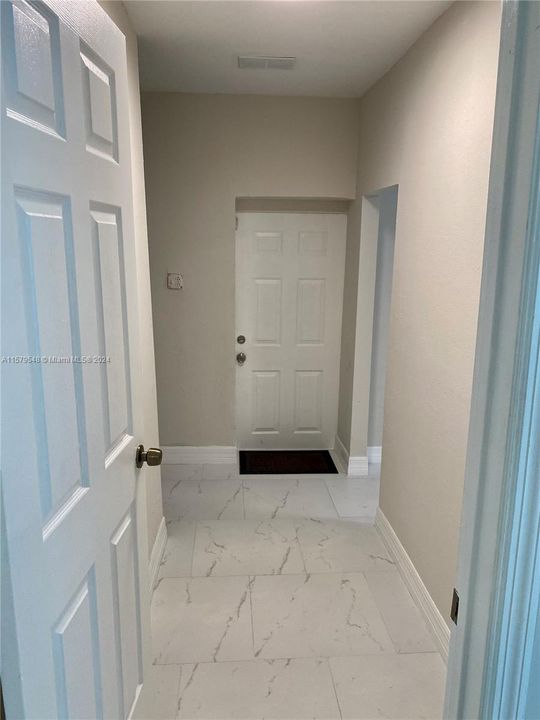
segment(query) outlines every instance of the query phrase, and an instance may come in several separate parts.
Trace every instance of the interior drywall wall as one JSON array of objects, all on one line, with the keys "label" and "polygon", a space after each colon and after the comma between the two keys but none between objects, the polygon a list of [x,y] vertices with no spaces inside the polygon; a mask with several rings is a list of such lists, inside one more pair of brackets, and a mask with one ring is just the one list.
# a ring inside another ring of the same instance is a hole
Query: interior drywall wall
[{"label": "interior drywall wall", "polygon": [[[354,199],[356,189],[356,161],[358,138],[358,100],[164,93],[142,93],[146,180],[160,429],[163,445],[235,445],[235,301],[235,198],[301,198]],[[180,272],[184,279],[184,288],[178,291],[166,289],[167,272]]]},{"label": "interior drywall wall", "polygon": [[397,203],[397,187],[385,189],[379,196],[379,224],[377,258],[371,362],[371,373],[369,403],[368,434],[367,447],[381,447],[383,438],[384,397],[389,329],[395,235]]},{"label": "interior drywall wall", "polygon": [[[122,3],[115,0],[104,1],[99,2],[126,37],[131,145],[131,154],[134,207],[136,258],[139,306],[138,311],[140,346],[138,350],[141,374],[140,407],[136,408],[143,418],[144,437],[139,440],[147,446],[159,447],[159,440],[156,387],[152,310],[149,269],[148,244],[142,138],[142,132],[138,64],[137,39]],[[146,488],[146,496],[148,543],[149,553],[152,550],[163,514],[162,503],[160,467],[144,467],[141,471],[140,481]]]},{"label": "interior drywall wall", "polygon": [[[353,298],[358,294],[359,248],[362,196],[392,185],[399,187],[384,417],[384,442],[380,504],[444,617],[448,616],[456,565],[482,261],[500,29],[501,6],[498,2],[455,2],[380,81],[361,99],[358,177],[358,201],[351,205],[348,224],[348,249],[345,298]],[[340,396],[340,437],[345,444],[367,444],[367,428],[360,428],[363,435],[350,437],[350,397],[354,376],[351,336],[359,324],[351,305],[344,315]],[[369,312],[369,304],[357,303],[356,312]],[[366,372],[364,386],[367,404],[370,376]]]}]

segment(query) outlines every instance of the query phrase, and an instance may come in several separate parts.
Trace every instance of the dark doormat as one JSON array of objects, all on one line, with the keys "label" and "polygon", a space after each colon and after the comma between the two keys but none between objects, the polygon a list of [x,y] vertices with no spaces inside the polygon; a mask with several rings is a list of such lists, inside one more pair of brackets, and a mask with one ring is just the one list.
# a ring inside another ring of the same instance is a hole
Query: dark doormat
[{"label": "dark doormat", "polygon": [[338,472],[328,450],[306,450],[298,451],[294,450],[278,451],[250,451],[239,451],[239,458],[240,474],[337,474]]}]

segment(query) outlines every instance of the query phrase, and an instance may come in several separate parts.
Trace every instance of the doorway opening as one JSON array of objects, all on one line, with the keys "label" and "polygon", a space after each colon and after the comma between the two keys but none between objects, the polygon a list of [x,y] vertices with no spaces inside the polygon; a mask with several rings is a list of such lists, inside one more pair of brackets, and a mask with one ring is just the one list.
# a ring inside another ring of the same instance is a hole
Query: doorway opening
[{"label": "doorway opening", "polygon": [[374,298],[369,404],[367,454],[369,464],[380,464],[382,459],[385,384],[389,335],[396,225],[398,188],[394,186],[383,190],[378,194],[379,208],[379,223]]},{"label": "doorway opening", "polygon": [[382,459],[385,384],[389,338],[398,194],[398,185],[392,185],[362,197],[359,229],[358,256],[354,260],[357,275],[356,298],[352,293],[344,310],[343,344],[350,340],[352,348],[352,375],[344,374],[341,379],[339,432],[336,441],[336,455],[349,476],[365,476],[374,472],[376,476]]}]

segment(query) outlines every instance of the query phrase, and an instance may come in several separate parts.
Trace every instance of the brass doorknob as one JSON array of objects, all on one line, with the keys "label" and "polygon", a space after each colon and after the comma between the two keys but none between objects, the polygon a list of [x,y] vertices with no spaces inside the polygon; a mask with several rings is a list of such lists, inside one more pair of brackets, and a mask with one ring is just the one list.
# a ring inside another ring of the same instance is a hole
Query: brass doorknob
[{"label": "brass doorknob", "polygon": [[241,365],[245,363],[246,359],[246,354],[243,352],[239,352],[236,356],[237,363]]},{"label": "brass doorknob", "polygon": [[145,462],[150,466],[159,466],[162,462],[162,450],[158,448],[149,448],[145,451],[144,445],[140,444],[137,448],[136,453],[136,467],[141,468]]}]

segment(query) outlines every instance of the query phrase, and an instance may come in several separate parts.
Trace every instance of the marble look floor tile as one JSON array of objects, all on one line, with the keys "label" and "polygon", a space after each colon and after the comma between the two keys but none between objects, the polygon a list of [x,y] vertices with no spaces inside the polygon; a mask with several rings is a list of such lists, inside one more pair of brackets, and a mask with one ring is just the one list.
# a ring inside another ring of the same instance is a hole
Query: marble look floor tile
[{"label": "marble look floor tile", "polygon": [[372,569],[383,570],[395,570],[395,565],[375,529],[350,520],[325,521],[312,518],[299,524],[298,536],[307,572],[361,572]]},{"label": "marble look floor tile", "polygon": [[305,569],[298,543],[295,524],[290,521],[276,520],[264,521],[218,521],[198,523],[196,533],[192,576],[259,575],[290,573],[303,573]]},{"label": "marble look floor tile", "polygon": [[262,658],[313,657],[326,657],[364,653],[393,652],[393,646],[366,582],[362,574],[334,574],[259,576],[252,580],[251,591],[255,656]]},{"label": "marble look floor tile", "polygon": [[182,665],[152,665],[150,668],[150,690],[147,696],[146,707],[142,716],[147,720],[170,720],[176,718],[178,709],[178,700],[180,692],[180,679],[182,671]]},{"label": "marble look floor tile", "polygon": [[445,667],[440,655],[433,653],[399,655],[392,654],[330,659],[330,664],[335,683],[338,698],[343,718],[358,720],[381,718],[400,720],[434,720],[442,717],[442,713],[445,679]]},{"label": "marble look floor tile", "polygon": [[164,498],[164,509],[165,517],[169,520],[210,520],[233,519],[242,520],[244,516],[242,483],[239,479],[233,480],[179,480],[168,491]]},{"label": "marble look floor tile", "polygon": [[339,516],[344,517],[351,517],[374,518],[379,500],[379,478],[363,478],[329,477],[325,482]]},{"label": "marble look floor tile", "polygon": [[436,652],[437,648],[418,608],[415,604],[398,571],[389,572],[374,571],[365,573],[367,581],[397,652],[402,653],[429,652]]},{"label": "marble look floor tile", "polygon": [[358,526],[363,527],[369,527],[374,528],[375,524],[375,516],[363,516],[341,517],[340,515],[340,520],[350,525]]},{"label": "marble look floor tile", "polygon": [[239,472],[238,463],[232,464],[204,464],[202,468],[202,479],[209,480],[228,480],[238,478]]},{"label": "marble look floor tile", "polygon": [[337,518],[337,514],[323,479],[300,477],[267,476],[265,477],[243,479],[244,499],[246,511],[246,519],[272,519],[313,517],[322,518]]},{"label": "marble look floor tile", "polygon": [[330,671],[326,660],[290,660],[285,659],[248,662],[223,662],[212,664],[202,664],[183,667],[178,717],[193,720],[254,720],[258,718],[271,718],[275,720],[301,720],[305,719],[326,720],[337,720],[340,716]]},{"label": "marble look floor tile", "polygon": [[194,480],[201,479],[203,467],[201,464],[162,464],[161,469],[162,487],[165,495],[165,490],[169,488],[170,485],[174,485],[178,480]]},{"label": "marble look floor tile", "polygon": [[167,524],[167,541],[160,565],[158,578],[171,577],[189,577],[191,574],[191,570],[195,532],[195,523],[178,521],[169,521]]},{"label": "marble look floor tile", "polygon": [[225,660],[244,660],[253,658],[251,616],[249,590],[249,579],[245,577],[218,577],[212,578],[163,578],[154,592],[152,607],[152,629],[154,658],[157,664],[184,663]]}]

